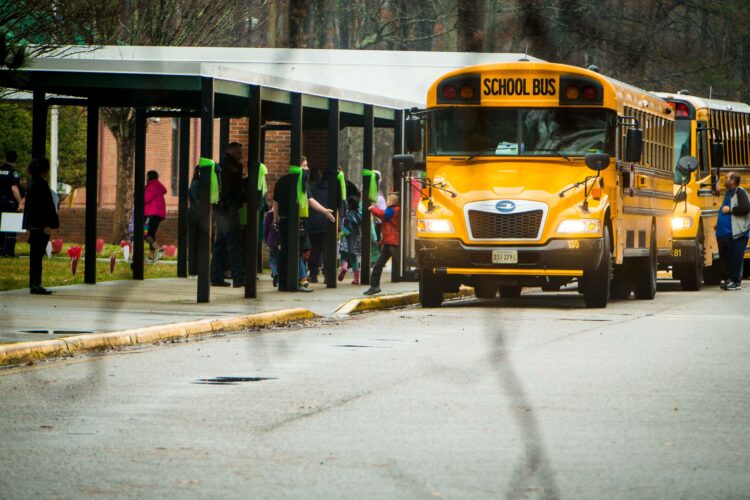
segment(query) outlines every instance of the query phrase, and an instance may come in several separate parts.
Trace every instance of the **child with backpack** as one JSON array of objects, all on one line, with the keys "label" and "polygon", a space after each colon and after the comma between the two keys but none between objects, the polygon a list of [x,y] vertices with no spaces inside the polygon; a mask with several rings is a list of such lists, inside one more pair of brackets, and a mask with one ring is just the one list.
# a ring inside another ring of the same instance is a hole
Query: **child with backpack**
[{"label": "child with backpack", "polygon": [[362,215],[359,206],[359,199],[353,195],[347,198],[347,211],[344,217],[343,227],[339,235],[340,244],[339,249],[341,260],[341,270],[338,276],[338,281],[343,281],[349,267],[353,270],[354,278],[351,284],[358,285],[360,282],[360,267],[358,256],[361,251],[361,235]]},{"label": "child with backpack", "polygon": [[400,198],[398,193],[395,192],[388,195],[387,202],[387,208],[383,210],[379,208],[374,203],[368,208],[373,215],[382,221],[381,242],[381,252],[373,268],[370,283],[370,288],[363,293],[366,295],[373,295],[381,292],[380,286],[380,281],[383,269],[385,265],[391,257],[395,255],[398,250],[400,238],[399,229],[399,214],[400,210],[399,203]]}]

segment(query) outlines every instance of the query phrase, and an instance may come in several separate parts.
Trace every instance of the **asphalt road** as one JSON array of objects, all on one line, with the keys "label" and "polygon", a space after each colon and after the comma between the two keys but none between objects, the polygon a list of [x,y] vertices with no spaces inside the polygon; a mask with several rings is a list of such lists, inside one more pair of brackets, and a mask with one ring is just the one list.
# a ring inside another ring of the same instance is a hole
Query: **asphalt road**
[{"label": "asphalt road", "polygon": [[[617,301],[605,310],[586,310],[578,294],[541,294],[516,300],[464,301],[435,310],[412,309],[379,313],[260,335],[245,334],[0,371],[0,498],[474,498],[748,498],[750,489],[750,291],[683,293],[662,284],[656,301]],[[228,383],[216,377],[269,378]]]}]

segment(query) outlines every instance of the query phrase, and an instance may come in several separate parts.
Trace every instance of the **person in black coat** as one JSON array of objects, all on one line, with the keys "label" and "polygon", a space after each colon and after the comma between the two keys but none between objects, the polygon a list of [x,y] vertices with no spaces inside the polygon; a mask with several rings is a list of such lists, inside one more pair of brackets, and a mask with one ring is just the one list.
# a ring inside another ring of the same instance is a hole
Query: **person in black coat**
[{"label": "person in black coat", "polygon": [[53,292],[42,287],[42,261],[52,229],[59,229],[59,220],[57,211],[50,188],[46,180],[50,169],[49,161],[45,158],[34,158],[28,166],[28,173],[31,178],[25,204],[23,226],[29,233],[30,257],[30,294],[48,295]]}]

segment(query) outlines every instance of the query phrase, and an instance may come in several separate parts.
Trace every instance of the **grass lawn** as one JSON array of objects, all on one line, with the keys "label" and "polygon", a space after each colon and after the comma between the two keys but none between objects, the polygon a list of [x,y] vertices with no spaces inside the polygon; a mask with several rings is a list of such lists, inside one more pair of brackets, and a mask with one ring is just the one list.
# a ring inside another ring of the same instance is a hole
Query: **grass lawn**
[{"label": "grass lawn", "polygon": [[[70,260],[65,253],[64,256],[43,257],[43,286],[58,286],[76,284],[82,284],[84,280],[84,259],[79,260],[75,277],[71,273]],[[0,291],[28,288],[29,284],[29,259],[25,256],[15,258],[0,258]],[[118,259],[113,274],[109,273],[109,262],[103,261],[97,261],[97,267],[96,277],[97,281],[127,280],[132,278],[129,264]],[[144,263],[144,275],[145,279],[176,277],[177,266],[175,264],[158,262],[154,264]],[[110,255],[102,251],[102,256]]]}]

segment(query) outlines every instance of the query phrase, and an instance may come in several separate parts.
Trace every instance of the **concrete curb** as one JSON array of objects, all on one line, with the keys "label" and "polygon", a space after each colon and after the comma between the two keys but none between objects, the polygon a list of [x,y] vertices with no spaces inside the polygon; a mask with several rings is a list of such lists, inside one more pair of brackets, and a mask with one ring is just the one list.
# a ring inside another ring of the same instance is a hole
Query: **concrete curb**
[{"label": "concrete curb", "polygon": [[265,327],[312,319],[318,316],[307,309],[297,308],[226,318],[215,318],[146,327],[106,333],[80,335],[57,339],[0,345],[0,366],[20,364],[45,359],[70,356],[90,352],[130,346],[153,344],[154,342],[179,340],[250,328]]},{"label": "concrete curb", "polygon": [[[419,303],[419,296],[418,292],[410,292],[400,294],[371,297],[359,299],[353,299],[345,303],[336,310],[332,315],[341,317],[356,313],[360,313],[377,310],[389,309],[411,305]],[[457,293],[449,294],[445,294],[445,299],[463,298],[474,294],[473,288],[462,286]]]}]

